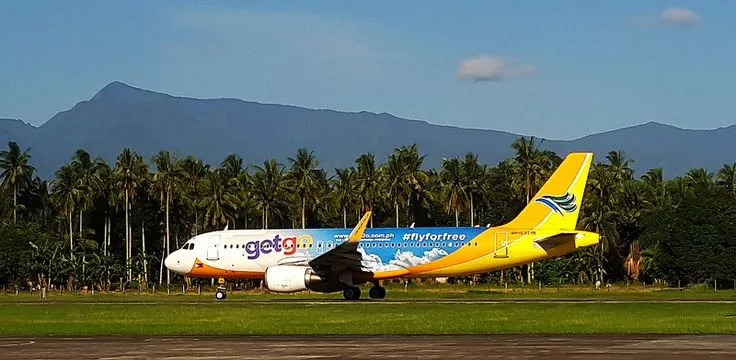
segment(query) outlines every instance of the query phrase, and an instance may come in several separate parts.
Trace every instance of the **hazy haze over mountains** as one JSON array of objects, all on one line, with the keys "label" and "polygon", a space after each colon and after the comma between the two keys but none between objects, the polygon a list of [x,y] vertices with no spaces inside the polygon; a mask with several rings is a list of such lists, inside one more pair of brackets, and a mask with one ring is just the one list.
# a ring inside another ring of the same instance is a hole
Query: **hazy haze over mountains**
[{"label": "hazy haze over mountains", "polygon": [[[351,113],[328,110],[316,110],[292,106],[264,104],[234,99],[200,99],[177,97],[132,87],[119,82],[112,82],[87,101],[82,101],[69,110],[60,112],[38,128],[18,120],[0,119],[0,143],[4,149],[8,141],[16,141],[24,148],[31,148],[32,162],[42,177],[51,177],[56,169],[70,160],[77,148],[84,148],[94,157],[101,156],[112,165],[122,149],[128,147],[142,154],[147,161],[160,150],[167,149],[181,157],[191,154],[217,166],[229,153],[238,153],[248,165],[259,163],[268,158],[275,158],[285,164],[300,146],[313,150],[323,168],[332,173],[334,168],[352,166],[361,153],[372,152],[380,163],[397,147],[417,143],[421,152],[427,155],[426,167],[438,167],[443,157],[463,156],[468,152],[476,152],[483,163],[493,165],[514,154],[510,146],[519,135],[506,132],[435,125],[422,121],[402,119],[389,114],[365,112]],[[666,178],[682,175],[691,168],[703,167],[715,172],[724,163],[734,163],[736,126],[709,130],[687,130],[651,122],[646,124],[591,135],[571,141],[544,140],[542,147],[555,151],[562,156],[571,151],[594,151],[597,161],[603,161],[609,150],[624,150],[628,159],[633,159],[637,177],[653,167],[663,167]]]}]

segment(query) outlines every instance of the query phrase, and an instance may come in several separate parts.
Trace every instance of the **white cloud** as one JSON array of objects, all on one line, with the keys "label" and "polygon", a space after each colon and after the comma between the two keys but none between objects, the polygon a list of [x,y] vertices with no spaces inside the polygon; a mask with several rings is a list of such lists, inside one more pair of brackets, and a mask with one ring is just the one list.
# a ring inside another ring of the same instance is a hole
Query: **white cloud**
[{"label": "white cloud", "polygon": [[666,25],[673,26],[686,27],[690,27],[698,24],[700,20],[699,16],[691,10],[685,8],[675,7],[669,7],[664,9],[660,15],[660,20]]},{"label": "white cloud", "polygon": [[537,73],[537,69],[531,65],[520,63],[510,59],[493,55],[481,55],[464,59],[460,64],[457,70],[457,76],[462,79],[470,79],[474,81],[500,81],[509,78],[533,75]]},{"label": "white cloud", "polygon": [[428,263],[435,260],[448,255],[446,251],[438,248],[434,248],[428,251],[424,251],[422,257],[417,256],[411,251],[405,251],[397,250],[393,259],[389,260],[387,264],[383,262],[380,256],[376,254],[367,254],[363,248],[357,248],[362,257],[362,265],[366,270],[374,272],[382,271],[397,270],[416,266]]}]

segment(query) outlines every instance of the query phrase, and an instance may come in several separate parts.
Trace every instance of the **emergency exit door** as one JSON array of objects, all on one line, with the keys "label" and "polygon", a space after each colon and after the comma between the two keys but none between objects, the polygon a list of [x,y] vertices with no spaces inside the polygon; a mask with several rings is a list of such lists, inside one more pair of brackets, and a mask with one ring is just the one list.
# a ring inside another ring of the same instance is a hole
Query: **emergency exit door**
[{"label": "emergency exit door", "polygon": [[208,241],[207,256],[208,261],[209,260],[215,260],[219,259],[219,242],[220,238],[218,234],[213,236],[212,235]]}]

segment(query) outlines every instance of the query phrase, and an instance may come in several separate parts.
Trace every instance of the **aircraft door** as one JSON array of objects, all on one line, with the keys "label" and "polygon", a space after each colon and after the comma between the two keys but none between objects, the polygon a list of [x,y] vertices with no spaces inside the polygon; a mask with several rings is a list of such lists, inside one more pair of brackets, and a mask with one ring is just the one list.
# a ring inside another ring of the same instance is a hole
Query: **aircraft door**
[{"label": "aircraft door", "polygon": [[215,260],[219,259],[219,244],[220,236],[218,235],[214,235],[216,236],[211,236],[208,241],[207,256],[207,260]]},{"label": "aircraft door", "polygon": [[509,256],[508,249],[508,233],[504,231],[494,232],[494,250],[495,252],[494,257],[499,258],[506,258]]}]

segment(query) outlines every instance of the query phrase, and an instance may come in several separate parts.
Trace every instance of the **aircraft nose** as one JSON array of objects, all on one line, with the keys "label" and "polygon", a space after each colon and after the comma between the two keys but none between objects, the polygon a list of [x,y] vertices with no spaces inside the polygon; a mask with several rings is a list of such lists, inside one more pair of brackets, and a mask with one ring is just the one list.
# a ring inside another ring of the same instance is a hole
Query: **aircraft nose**
[{"label": "aircraft nose", "polygon": [[175,272],[181,274],[187,273],[191,268],[191,266],[187,266],[180,255],[178,250],[177,250],[166,257],[164,261],[164,265],[170,270]]}]

